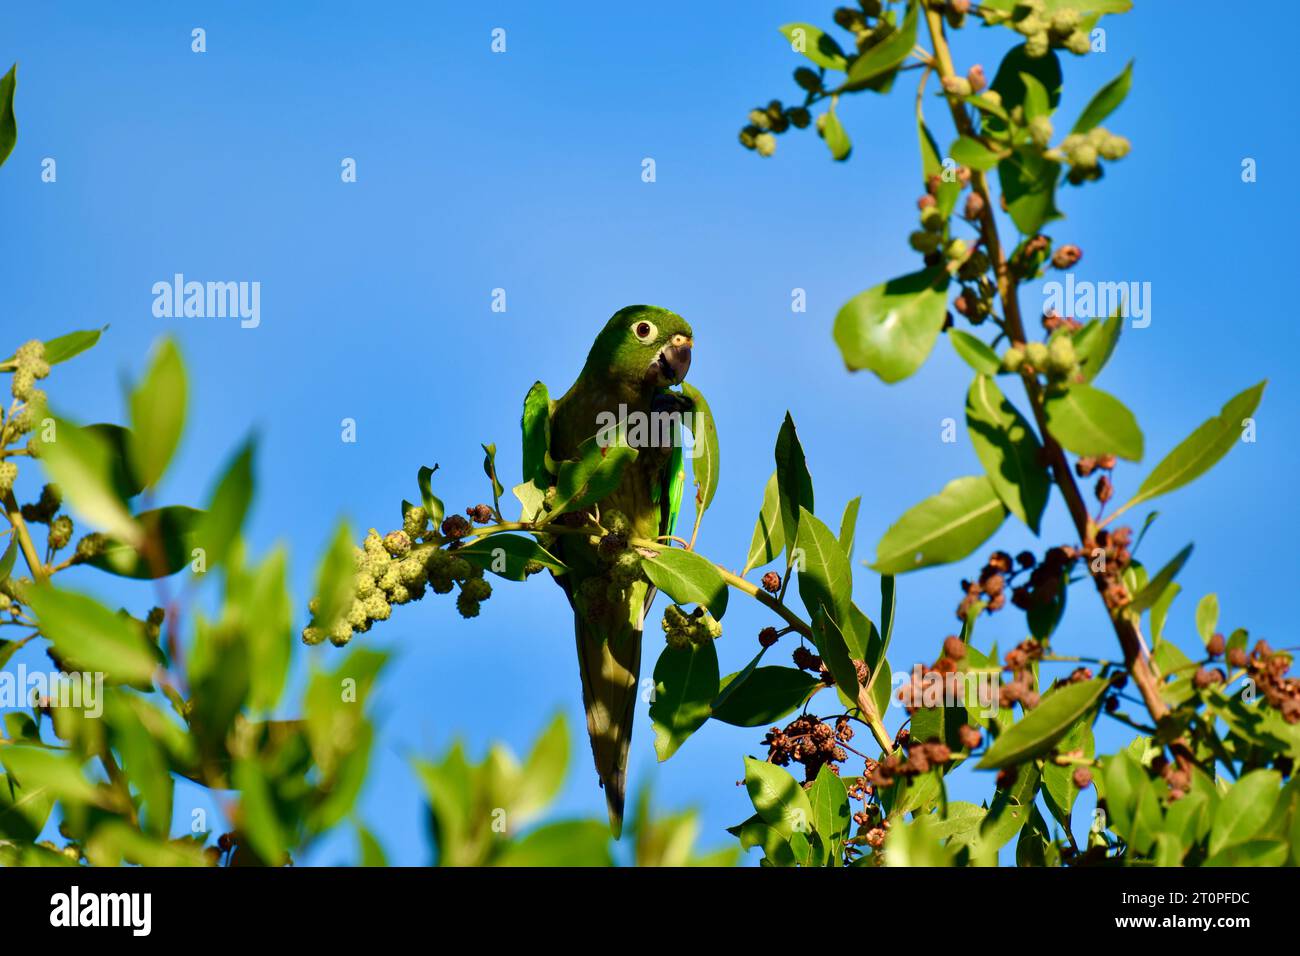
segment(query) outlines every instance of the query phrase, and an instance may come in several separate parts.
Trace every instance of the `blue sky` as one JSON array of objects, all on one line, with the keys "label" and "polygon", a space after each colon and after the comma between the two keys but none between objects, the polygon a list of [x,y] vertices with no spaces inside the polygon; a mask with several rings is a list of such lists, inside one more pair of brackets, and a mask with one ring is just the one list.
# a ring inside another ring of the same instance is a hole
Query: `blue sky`
[{"label": "blue sky", "polygon": [[[783,136],[775,158],[763,161],[735,143],[747,110],[775,96],[794,100],[793,55],[775,28],[788,21],[830,22],[829,2],[661,3],[654,6],[406,3],[355,5],[7,3],[0,12],[0,62],[19,61],[18,145],[0,175],[6,226],[0,265],[5,336],[15,341],[110,323],[102,345],[49,379],[53,400],[82,420],[122,420],[121,385],[159,335],[177,336],[192,374],[191,424],[164,498],[201,504],[217,467],[250,429],[261,435],[258,496],[250,527],[255,550],[288,542],[300,606],[336,518],[387,530],[420,465],[438,463],[437,491],[459,508],[483,499],[480,441],[499,443],[501,473],[517,481],[519,403],[537,377],[559,394],[577,373],[595,332],[618,307],[647,301],[681,312],[697,332],[691,380],[709,396],[721,436],[722,484],[699,541],[704,553],[733,566],[742,563],[783,413],[797,421],[826,521],[835,525],[845,500],[864,495],[857,541],[863,559],[896,516],[952,478],[980,469],[962,428],[954,445],[939,441],[943,418],[961,419],[969,372],[943,340],[922,372],[895,387],[845,372],[829,333],[835,310],[857,291],[917,267],[904,237],[914,227],[919,175],[910,78],[893,97],[851,97],[840,112],[855,145],[851,161],[836,165],[811,131]],[[1162,454],[1242,387],[1269,377],[1256,444],[1241,446],[1207,478],[1165,500],[1141,556],[1157,566],[1192,539],[1198,542],[1167,632],[1193,648],[1195,600],[1218,589],[1225,625],[1288,644],[1292,572],[1296,323],[1288,320],[1296,131],[1282,71],[1289,35],[1248,18],[1175,16],[1151,3],[1106,20],[1107,53],[1067,59],[1059,126],[1070,123],[1095,89],[1136,58],[1133,93],[1106,125],[1134,143],[1101,183],[1065,191],[1054,237],[1083,247],[1078,279],[1151,282],[1152,325],[1128,331],[1099,384],[1128,402],[1147,433],[1147,464],[1117,470],[1121,498]],[[525,586],[501,585],[480,619],[462,623],[448,600],[425,599],[361,638],[400,656],[380,685],[382,739],[361,811],[398,863],[426,860],[419,792],[406,757],[440,750],[460,734],[480,753],[495,738],[522,750],[558,709],[582,727],[569,609],[557,587],[536,579]],[[758,752],[762,732],[711,724],[657,768],[644,712],[632,747],[632,785],[653,782],[662,805],[699,805],[710,844],[747,814],[741,755]],[[901,578],[893,664],[931,659],[954,624],[959,578],[978,571],[979,558]],[[191,279],[261,281],[261,322],[153,317],[151,285],[180,271]],[[1081,585],[1057,650],[1104,657],[1117,649],[1095,598]],[[726,674],[753,656],[762,610],[734,601],[718,651]],[[604,815],[582,740],[559,811]],[[955,43],[959,66],[982,61],[991,75],[1010,34],[969,29]],[[980,621],[977,644],[1008,646],[1023,638],[1023,618],[1007,613]],[[117,600],[148,601],[146,592],[89,574],[79,582]],[[1044,527],[1044,544],[1073,541],[1058,498]],[[954,797],[978,800],[993,789],[989,775],[965,773]],[[350,836],[324,844],[309,862],[333,863],[353,855]],[[874,615],[879,582],[861,567],[854,591]],[[1009,521],[994,543],[1013,552],[1033,539]],[[926,107],[943,146],[952,140],[934,99]],[[207,53],[190,52],[192,28],[207,29]],[[358,183],[339,181],[343,158],[356,158]],[[807,289],[808,312],[790,312],[793,287]],[[340,442],[340,420],[356,419],[358,442]],[[58,182],[41,183],[42,158],[56,158]],[[1241,182],[1242,158],[1258,160],[1258,182]],[[507,30],[507,53],[489,51],[494,27]],[[506,288],[508,312],[490,311],[492,289]],[[641,181],[643,158],[656,160],[657,182]],[[647,674],[659,649],[654,632],[646,639]]]}]

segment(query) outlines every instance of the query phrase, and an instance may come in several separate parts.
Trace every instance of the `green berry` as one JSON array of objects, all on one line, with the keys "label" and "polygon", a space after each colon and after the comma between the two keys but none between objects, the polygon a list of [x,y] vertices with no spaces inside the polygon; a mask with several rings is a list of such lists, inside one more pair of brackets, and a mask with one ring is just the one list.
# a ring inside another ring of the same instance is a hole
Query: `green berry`
[{"label": "green berry", "polygon": [[57,552],[66,546],[71,539],[74,529],[72,519],[65,515],[57,517],[52,523],[47,538],[47,542],[50,548]]},{"label": "green berry", "polygon": [[1011,372],[1017,371],[1023,363],[1026,355],[1022,349],[1014,346],[1009,348],[1004,354],[1002,358],[1001,367],[1004,371]]},{"label": "green berry", "polygon": [[448,570],[451,577],[459,581],[465,580],[472,575],[473,569],[467,560],[459,557],[452,557],[450,561]]},{"label": "green berry", "polygon": [[1042,371],[1046,366],[1048,358],[1048,349],[1046,345],[1040,342],[1030,342],[1025,347],[1025,359],[1028,363],[1036,371]]},{"label": "green berry", "polygon": [[921,223],[924,229],[930,232],[941,233],[947,224],[946,216],[935,206],[929,206],[921,213]]},{"label": "green berry", "polygon": [[1053,32],[1063,36],[1071,34],[1080,23],[1081,17],[1077,10],[1067,7],[1056,9],[1051,16],[1050,27]]},{"label": "green berry", "polygon": [[403,558],[408,554],[411,548],[411,539],[402,531],[392,531],[383,538],[383,545],[388,554],[396,558]]},{"label": "green berry", "polygon": [[84,536],[80,539],[76,547],[76,557],[83,561],[96,557],[102,554],[107,544],[107,539],[101,533],[95,532]]},{"label": "green berry", "polygon": [[1077,360],[1072,338],[1068,335],[1058,335],[1052,339],[1049,345],[1046,366],[1047,373],[1054,377],[1065,377],[1074,369]]},{"label": "green berry", "polygon": [[1029,132],[1032,140],[1040,149],[1049,146],[1053,133],[1053,128],[1050,118],[1044,115],[1035,117],[1029,124]]},{"label": "green berry", "polygon": [[492,593],[492,586],[486,579],[479,577],[466,580],[461,588],[461,593],[471,600],[480,602],[488,599]]},{"label": "green berry", "polygon": [[403,517],[403,531],[411,540],[421,536],[427,531],[429,520],[427,510],[421,506],[415,506],[408,510]]},{"label": "green berry", "polygon": [[12,489],[18,473],[17,465],[9,461],[0,461],[0,494],[8,494]]},{"label": "green berry", "polygon": [[367,621],[367,615],[364,602],[359,600],[354,599],[346,616],[347,622],[351,628],[356,629],[365,625]]},{"label": "green berry", "polygon": [[391,613],[391,608],[389,603],[381,593],[374,593],[363,602],[368,619],[381,621],[389,619]]},{"label": "green berry", "polygon": [[480,605],[478,601],[472,599],[463,591],[457,596],[456,607],[461,616],[467,619],[477,617],[480,612]]},{"label": "green berry", "polygon": [[1048,33],[1046,31],[1042,31],[1027,37],[1024,45],[1026,55],[1031,58],[1040,58],[1044,56],[1049,52],[1050,44]]},{"label": "green berry", "polygon": [[941,239],[937,234],[926,231],[914,231],[909,236],[909,245],[916,251],[924,254],[928,254],[938,249]]},{"label": "green berry", "polygon": [[1098,152],[1097,148],[1088,143],[1084,143],[1075,149],[1071,158],[1074,165],[1087,169],[1095,168],[1098,163]]},{"label": "green berry", "polygon": [[391,592],[401,584],[401,579],[397,565],[391,564],[384,571],[382,575],[377,580],[378,587],[385,592]]},{"label": "green berry", "polygon": [[426,579],[426,571],[423,563],[418,557],[408,556],[397,565],[399,579],[402,584],[409,587]]},{"label": "green berry", "polygon": [[323,642],[327,636],[324,630],[314,625],[309,625],[302,630],[301,637],[303,642],[308,645],[312,646],[317,645]]},{"label": "green berry", "polygon": [[963,239],[955,238],[948,243],[945,249],[945,255],[949,261],[960,261],[964,260],[968,253],[968,248],[967,244]]},{"label": "green berry", "polygon": [[351,639],[353,632],[351,625],[345,620],[341,620],[330,630],[329,637],[330,642],[336,646],[341,647],[346,645]]},{"label": "green berry", "polygon": [[748,115],[749,124],[761,130],[765,130],[769,129],[771,125],[771,121],[768,115],[764,110],[754,109]]},{"label": "green berry", "polygon": [[1112,161],[1120,159],[1127,155],[1132,147],[1127,138],[1120,136],[1108,136],[1103,142],[1098,150],[1102,157]]},{"label": "green berry", "polygon": [[409,591],[405,585],[399,584],[388,593],[389,601],[391,605],[399,605],[407,603],[412,599]]},{"label": "green berry", "polygon": [[1080,30],[1072,33],[1068,36],[1064,42],[1065,48],[1074,54],[1082,56],[1090,52],[1091,48],[1091,41],[1089,35],[1085,32]]},{"label": "green berry", "polygon": [[775,153],[777,144],[775,137],[770,133],[761,133],[755,137],[755,148],[759,155],[765,157],[770,157]]},{"label": "green berry", "polygon": [[794,78],[796,83],[802,88],[813,93],[821,89],[822,83],[821,79],[815,71],[806,67],[799,67],[794,72]]}]

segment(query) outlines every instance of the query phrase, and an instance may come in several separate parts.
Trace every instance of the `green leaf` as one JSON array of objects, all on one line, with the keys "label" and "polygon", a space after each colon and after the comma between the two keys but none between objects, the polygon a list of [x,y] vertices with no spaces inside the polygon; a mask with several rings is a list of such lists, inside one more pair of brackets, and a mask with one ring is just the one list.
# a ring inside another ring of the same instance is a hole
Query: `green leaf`
[{"label": "green leaf", "polygon": [[174,455],[184,429],[187,398],[187,380],[183,362],[174,340],[167,337],[159,346],[145,375],[130,396],[131,439],[129,447],[133,472],[145,487],[153,487],[161,479]]},{"label": "green leaf", "polygon": [[145,809],[144,820],[146,830],[155,836],[165,838],[169,833],[172,819],[173,785],[165,755],[161,747],[137,714],[134,703],[139,699],[114,694],[106,702],[105,714],[112,731],[112,738],[121,758],[121,768],[130,782],[140,794]]},{"label": "green leaf", "polygon": [[692,435],[694,446],[691,462],[693,479],[695,484],[697,512],[701,514],[710,506],[718,487],[720,471],[720,452],[716,424],[710,408],[702,393],[689,383],[682,383],[683,392],[692,404]]},{"label": "green leaf", "polygon": [[498,504],[501,496],[505,491],[504,487],[498,479],[495,466],[496,444],[482,444],[481,446],[485,454],[483,465],[485,476],[489,478],[492,487],[494,506]]},{"label": "green leaf", "polygon": [[525,398],[522,422],[523,444],[523,479],[525,483],[534,482],[543,488],[550,484],[546,466],[546,459],[549,446],[549,427],[550,401],[546,385],[539,381],[533,384]]},{"label": "green leaf", "polygon": [[256,758],[236,759],[232,768],[232,782],[240,794],[239,808],[242,832],[247,838],[250,847],[263,864],[275,866],[284,862],[289,839],[277,812],[272,782]]},{"label": "green leaf", "polygon": [[1060,686],[1044,694],[1038,706],[1000,735],[988,749],[977,766],[981,769],[995,769],[1024,763],[1049,751],[1061,740],[1075,723],[1095,705],[1110,683],[1106,677]]},{"label": "green leaf", "polygon": [[793,51],[800,53],[819,66],[833,70],[844,71],[848,65],[843,51],[834,39],[816,26],[805,23],[790,23],[780,26],[780,31],[790,43]]},{"label": "green leaf", "polygon": [[820,123],[822,135],[835,161],[846,161],[850,155],[852,148],[851,140],[833,108],[825,113]]},{"label": "green leaf", "polygon": [[957,164],[981,171],[987,171],[997,165],[1003,154],[990,148],[980,141],[969,135],[962,135],[950,146],[949,155]]},{"label": "green leaf", "polygon": [[444,515],[444,506],[442,501],[432,493],[431,484],[431,478],[438,468],[437,464],[432,468],[421,466],[417,471],[417,482],[421,495],[422,503],[429,517],[432,527],[436,529],[441,525]]},{"label": "green leaf", "polygon": [[783,538],[788,549],[792,550],[795,546],[800,508],[814,512],[814,497],[812,481],[792,417],[787,412],[776,441],[775,454],[777,483]]},{"label": "green leaf", "polygon": [[1027,92],[1023,77],[1027,75],[1037,80],[1047,92],[1049,109],[1054,110],[1059,103],[1062,85],[1062,73],[1059,60],[1055,51],[1049,51],[1047,55],[1036,58],[1028,56],[1023,43],[1009,50],[1000,64],[990,88],[1000,95],[1003,108],[1010,113],[1016,107],[1025,105]]},{"label": "green leaf", "polygon": [[0,558],[0,585],[8,580],[10,576],[15,563],[18,549],[16,536],[11,536],[8,544]]},{"label": "green leaf", "polygon": [[955,351],[977,374],[992,376],[999,374],[1001,370],[1001,361],[993,349],[977,337],[960,329],[953,328],[948,330],[947,335]]},{"label": "green leaf", "polygon": [[1160,643],[1163,636],[1163,632],[1169,609],[1173,601],[1181,590],[1179,584],[1175,583],[1166,588],[1164,594],[1150,607],[1150,628],[1153,647],[1157,647]]},{"label": "green leaf", "polygon": [[1124,505],[1125,509],[1180,488],[1206,472],[1232,449],[1240,437],[1242,420],[1253,415],[1261,399],[1266,382],[1261,382],[1229,400],[1223,407],[1219,415],[1206,421],[1159,462],[1141,485],[1136,496]]},{"label": "green leaf", "polygon": [[860,686],[844,631],[830,616],[823,605],[813,615],[813,632],[819,653],[847,702],[856,708],[859,697]]},{"label": "green leaf", "polygon": [[777,472],[773,471],[766,484],[763,499],[751,540],[744,570],[746,574],[751,568],[765,565],[776,559],[785,548],[784,529],[782,525],[780,495],[777,482]]},{"label": "green leaf", "polygon": [[535,743],[527,759],[514,794],[513,812],[523,818],[543,809],[557,797],[562,787],[568,763],[569,745],[569,734],[564,715],[559,713]]},{"label": "green leaf", "polygon": [[38,781],[33,787],[19,787],[17,781],[4,774],[0,774],[0,836],[6,836],[21,842],[34,842],[44,828],[56,799],[48,786]]},{"label": "green leaf", "polygon": [[72,509],[90,524],[121,540],[136,544],[141,542],[141,534],[113,483],[114,459],[109,447],[97,434],[56,417],[49,441],[41,440],[40,457],[45,468],[54,482],[59,485]]},{"label": "green leaf", "polygon": [[[1071,811],[1079,791],[1073,782],[1074,765],[1063,766],[1047,761],[1042,769],[1042,783],[1047,799],[1048,807],[1063,827],[1068,827]],[[1057,744],[1057,749],[1063,753],[1079,750],[1083,751],[1083,756],[1090,759],[1095,757],[1095,741],[1090,716],[1086,714],[1075,722]]]},{"label": "green leaf", "polygon": [[1193,545],[1189,544],[1183,549],[1146,584],[1133,598],[1127,610],[1138,615],[1154,606],[1163,596],[1165,591],[1172,585],[1174,579],[1192,553]]},{"label": "green leaf", "polygon": [[988,812],[981,823],[978,837],[974,844],[976,855],[994,854],[1009,842],[1029,820],[1041,781],[1039,770],[1034,763],[1019,766],[1014,780],[1008,788],[998,788]]},{"label": "green leaf", "polygon": [[1219,602],[1216,594],[1212,593],[1204,596],[1198,604],[1195,617],[1197,630],[1203,641],[1208,644],[1217,628],[1219,617]]},{"label": "green leaf", "polygon": [[563,574],[567,569],[563,563],[533,539],[513,534],[495,534],[478,538],[469,543],[455,549],[455,554],[474,565],[508,580],[523,581],[528,576],[526,570],[528,563],[534,561],[557,574]]},{"label": "green leaf", "polygon": [[1072,133],[1080,134],[1085,133],[1097,126],[1111,114],[1125,100],[1131,85],[1133,62],[1130,60],[1121,73],[1098,90],[1091,99],[1072,128]]},{"label": "green leaf", "polygon": [[347,522],[339,521],[330,545],[318,566],[315,593],[318,603],[314,618],[317,626],[327,633],[347,614],[354,598],[355,560],[351,533]]},{"label": "green leaf", "polygon": [[998,495],[1010,511],[1038,533],[1049,490],[1048,475],[1040,460],[1042,448],[1030,424],[1006,398],[991,377],[980,375],[974,379],[967,396],[966,420],[973,447]]},{"label": "green leaf", "polygon": [[856,58],[849,67],[845,90],[863,89],[873,81],[893,71],[906,60],[916,42],[918,26],[919,5],[917,0],[908,0],[907,11],[902,24],[897,30]]},{"label": "green leaf", "polygon": [[949,275],[941,266],[896,278],[860,293],[841,308],[834,321],[834,338],[848,369],[855,370],[867,369],[887,383],[895,383],[912,375],[926,360],[945,321]]},{"label": "green leaf", "polygon": [[801,507],[796,542],[799,593],[811,617],[815,617],[819,609],[824,609],[836,623],[847,626],[851,598],[852,574],[850,563],[842,548],[829,528],[805,508]]},{"label": "green leaf", "polygon": [[37,616],[41,632],[50,640],[62,661],[67,665],[86,672],[103,672],[113,680],[147,686],[159,661],[159,653],[128,618],[109,609],[88,595],[48,586],[31,588],[30,599]]},{"label": "green leaf", "polygon": [[17,129],[13,102],[16,86],[16,63],[0,80],[0,166],[9,157],[16,143]]},{"label": "green leaf", "polygon": [[573,820],[548,824],[530,833],[517,842],[507,846],[493,865],[505,867],[602,867],[611,865],[609,846],[610,835],[606,823],[590,820]]},{"label": "green leaf", "polygon": [[1043,116],[1049,117],[1054,109],[1047,90],[1041,81],[1034,75],[1021,72],[1020,79],[1025,88],[1025,94],[1023,106],[1025,119],[1028,122]]},{"label": "green leaf", "polygon": [[1111,454],[1133,461],[1141,460],[1143,452],[1143,437],[1133,414],[1117,399],[1091,385],[1073,385],[1066,391],[1048,397],[1046,404],[1048,430],[1064,448],[1080,456],[1100,456]]},{"label": "green leaf", "polygon": [[897,574],[930,566],[958,561],[971,553],[1000,527],[1007,512],[986,475],[959,478],[949,482],[939,494],[926,499],[909,510],[889,528],[877,546],[877,557],[872,569],[883,574]]},{"label": "green leaf", "polygon": [[1121,312],[1117,312],[1104,322],[1098,319],[1091,320],[1073,336],[1076,354],[1085,383],[1093,381],[1108,361],[1116,346],[1122,329],[1123,319]]},{"label": "green leaf", "polygon": [[48,364],[53,365],[69,360],[94,346],[108,326],[106,325],[99,329],[74,331],[45,341],[45,360]]},{"label": "green leaf", "polygon": [[821,836],[830,857],[838,856],[838,844],[848,836],[851,820],[851,815],[845,782],[824,763],[807,795],[812,808],[812,822],[815,832]]},{"label": "green leaf", "polygon": [[694,603],[704,607],[719,621],[725,613],[728,601],[728,588],[716,566],[700,554],[680,548],[665,548],[656,555],[643,557],[642,568],[650,582],[668,595],[678,604]]},{"label": "green leaf", "polygon": [[104,804],[104,797],[81,771],[82,757],[49,749],[42,746],[10,745],[0,748],[0,762],[8,773],[9,781],[21,786],[26,793],[35,794],[43,790],[57,800],[75,804]]},{"label": "green leaf", "polygon": [[852,557],[856,532],[856,526],[861,504],[861,495],[848,501],[842,516],[838,540],[846,558],[851,561]]},{"label": "green leaf", "polygon": [[292,636],[293,609],[287,583],[287,559],[284,547],[277,547],[264,561],[236,583],[235,576],[231,575],[228,586],[228,594],[243,619],[244,642],[248,652],[250,667],[248,705],[256,711],[269,712],[274,709],[284,688],[290,664]]},{"label": "green leaf", "polygon": [[656,664],[654,672],[655,692],[649,711],[655,734],[655,750],[660,762],[670,758],[680,747],[711,715],[711,703],[719,689],[719,672],[715,645],[711,640],[681,648],[665,647]]},{"label": "green leaf", "polygon": [[580,510],[598,502],[618,487],[624,468],[637,458],[638,450],[621,443],[603,446],[598,443],[598,436],[592,436],[579,445],[577,460],[560,462],[554,504],[547,516],[547,522],[562,514]]},{"label": "green leaf", "polygon": [[1111,829],[1124,838],[1137,853],[1144,853],[1148,851],[1162,828],[1163,823],[1154,783],[1131,751],[1125,750],[1105,760],[1102,778]]},{"label": "green leaf", "polygon": [[194,535],[196,545],[204,549],[206,562],[209,569],[225,562],[240,534],[251,504],[254,487],[253,464],[256,448],[256,441],[249,437],[225,469],[210,498],[207,511],[199,522]]},{"label": "green leaf", "polygon": [[359,866],[369,868],[380,868],[388,866],[388,860],[381,844],[371,831],[358,821],[354,821],[354,828],[358,842],[358,850]]},{"label": "green leaf", "polygon": [[1282,776],[1277,770],[1253,770],[1240,777],[1228,790],[1220,802],[1214,815],[1208,851],[1212,857],[1227,847],[1244,843],[1259,833],[1267,822],[1280,794]]},{"label": "green leaf", "polygon": [[922,183],[928,183],[932,177],[940,176],[942,172],[942,162],[937,143],[925,123],[921,111],[921,102],[917,100],[917,125],[922,164]]},{"label": "green leaf", "polygon": [[795,833],[807,834],[811,830],[813,817],[811,804],[805,791],[788,772],[768,762],[745,757],[745,782],[747,791],[758,814],[766,824],[787,840]]},{"label": "green leaf", "polygon": [[1044,157],[1042,153],[1030,146],[1020,146],[1015,149],[1012,156],[998,163],[999,180],[1011,219],[1021,233],[1031,235],[1039,232],[1046,223],[1063,217],[1055,203],[1055,188],[1060,176],[1060,163]]},{"label": "green leaf", "polygon": [[[779,666],[756,667],[747,677],[743,671],[722,679],[718,695],[712,706],[712,718],[735,726],[753,727],[770,725],[800,707],[818,690],[824,686],[821,680],[795,668]],[[742,681],[734,690],[728,690],[736,680]]]},{"label": "green leaf", "polygon": [[198,531],[205,513],[186,506],[175,505],[140,513],[135,518],[143,534],[143,544],[138,548],[111,537],[106,540],[103,551],[85,563],[110,573],[139,580],[151,580],[172,575],[186,567],[193,559],[193,550],[199,546]]}]

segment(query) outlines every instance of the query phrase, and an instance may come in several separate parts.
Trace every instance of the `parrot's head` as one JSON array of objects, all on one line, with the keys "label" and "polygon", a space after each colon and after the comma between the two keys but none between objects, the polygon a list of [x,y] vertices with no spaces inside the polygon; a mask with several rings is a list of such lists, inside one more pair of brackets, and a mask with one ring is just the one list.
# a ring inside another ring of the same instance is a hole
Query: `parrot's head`
[{"label": "parrot's head", "polygon": [[693,343],[693,330],[682,317],[666,309],[645,305],[634,305],[622,309],[613,315],[596,339],[587,361],[588,370],[611,378],[624,387],[641,388],[648,385],[653,388],[665,387],[681,383],[689,370]]}]

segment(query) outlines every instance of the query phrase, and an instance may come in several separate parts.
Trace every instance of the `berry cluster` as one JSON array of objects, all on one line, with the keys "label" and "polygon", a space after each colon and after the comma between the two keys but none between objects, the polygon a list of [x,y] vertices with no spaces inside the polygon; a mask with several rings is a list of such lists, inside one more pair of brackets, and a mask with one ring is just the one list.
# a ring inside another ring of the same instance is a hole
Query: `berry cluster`
[{"label": "berry cluster", "polygon": [[[1124,526],[1112,530],[1104,529],[1098,530],[1093,540],[1084,543],[1085,553],[1093,557],[1093,567],[1097,568],[1096,558],[1101,557],[1100,569],[1101,580],[1100,587],[1108,607],[1114,610],[1125,606],[1131,602],[1132,596],[1123,581],[1124,573],[1131,563],[1132,528]],[[1098,498],[1109,497],[1109,479],[1104,475],[1098,480]]]},{"label": "berry cluster", "polygon": [[[346,645],[355,633],[366,633],[374,622],[388,619],[394,606],[421,599],[428,590],[444,595],[459,586],[455,607],[464,618],[478,616],[481,603],[491,597],[492,589],[481,566],[457,554],[456,543],[470,531],[470,522],[458,514],[447,517],[437,531],[432,528],[425,508],[417,506],[406,510],[402,528],[383,535],[371,528],[361,547],[354,548],[355,570],[352,602],[342,618],[327,630],[314,618],[302,632],[303,641],[312,646],[328,638],[336,647]],[[308,604],[313,616],[318,612],[318,598]],[[478,521],[481,505],[467,510]]]},{"label": "berry cluster", "polygon": [[961,638],[951,634],[945,639],[940,657],[930,666],[919,665],[913,669],[910,682],[899,689],[897,697],[909,714],[914,714],[917,710],[945,700],[961,699],[955,676],[959,668],[959,662],[966,657],[966,647]]},{"label": "berry cluster", "polygon": [[671,604],[666,607],[662,622],[667,644],[676,649],[685,648],[693,644],[700,645],[719,638],[722,633],[722,625],[703,608],[699,606],[689,614],[676,604]]},{"label": "berry cluster", "polygon": [[1037,706],[1040,696],[1035,687],[1035,679],[1031,664],[1041,659],[1043,651],[1042,645],[1036,639],[1028,638],[1006,653],[1004,660],[1004,669],[1011,672],[1011,679],[999,688],[999,707],[1008,708],[1018,702],[1027,711]]},{"label": "berry cluster", "polygon": [[1009,13],[987,8],[981,9],[984,20],[990,24],[1003,23],[1025,38],[1025,53],[1032,58],[1040,58],[1053,48],[1063,48],[1077,55],[1086,55],[1091,49],[1090,37],[1083,27],[1083,18],[1075,8],[1060,7],[1048,14],[1046,0],[1020,0]]},{"label": "berry cluster", "polygon": [[[601,523],[607,532],[602,536],[589,539],[596,549],[602,572],[584,579],[579,590],[589,613],[600,614],[610,607],[620,605],[626,601],[630,590],[635,584],[645,581],[640,552],[628,544],[634,531],[628,518],[621,511],[611,510],[601,514]],[[575,522],[584,522],[588,519],[582,515],[574,515]],[[559,520],[564,521],[567,516],[562,516]]]},{"label": "berry cluster", "polygon": [[1130,153],[1131,145],[1127,138],[1111,133],[1103,127],[1097,126],[1085,133],[1072,133],[1062,141],[1059,150],[1070,167],[1066,180],[1075,186],[1087,181],[1100,179],[1103,173],[1099,160],[1116,161]]},{"label": "berry cluster", "polygon": [[1056,329],[1051,333],[1047,342],[1016,343],[1007,349],[1002,358],[1002,369],[1007,372],[1024,372],[1045,377],[1051,385],[1080,380],[1079,365],[1070,326],[1055,316],[1050,316]]},{"label": "berry cluster", "polygon": [[[31,340],[19,347],[11,360],[14,364],[11,382],[11,392],[16,404],[4,421],[0,433],[0,446],[12,445],[21,437],[33,431],[46,406],[46,393],[35,386],[36,382],[49,376],[50,366],[46,360],[44,343],[39,340]],[[0,493],[11,491],[17,470],[11,461],[0,462]],[[39,457],[38,443],[33,439],[28,441],[27,450],[33,457]]]},{"label": "berry cluster", "polygon": [[[1233,667],[1244,669],[1268,705],[1278,711],[1288,724],[1300,723],[1300,679],[1287,676],[1293,661],[1292,655],[1283,651],[1274,651],[1267,642],[1260,639],[1249,653],[1243,647],[1235,647],[1228,653],[1228,661]],[[1215,634],[1209,643],[1208,649],[1212,656],[1220,656],[1226,644],[1221,634]],[[1195,677],[1197,687],[1207,687],[1207,678],[1202,675],[1207,669],[1202,668]],[[1221,683],[1225,678],[1221,670],[1207,672],[1215,676],[1208,679],[1209,683]]]},{"label": "berry cluster", "polygon": [[[770,157],[776,150],[775,134],[783,133],[791,127],[803,129],[811,123],[811,115],[805,106],[785,107],[780,100],[773,99],[767,106],[751,110],[748,117],[749,122],[740,132],[739,141],[745,148],[753,150],[763,157]],[[800,68],[796,73],[796,80],[801,85],[812,84],[811,89],[820,89],[821,79],[817,74],[806,68]]]},{"label": "berry cluster", "polygon": [[829,766],[833,773],[839,774],[838,764],[847,759],[848,753],[840,744],[851,739],[852,731],[845,719],[839,718],[835,729],[811,714],[802,714],[783,729],[773,726],[761,742],[768,748],[768,761],[778,766],[787,766],[793,761],[803,764],[806,784],[815,780],[822,766]]}]

